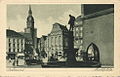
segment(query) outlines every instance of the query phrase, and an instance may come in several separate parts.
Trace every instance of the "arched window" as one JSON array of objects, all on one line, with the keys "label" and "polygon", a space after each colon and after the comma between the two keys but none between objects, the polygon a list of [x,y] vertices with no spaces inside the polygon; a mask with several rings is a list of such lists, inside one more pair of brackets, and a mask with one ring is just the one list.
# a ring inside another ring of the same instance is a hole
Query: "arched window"
[{"label": "arched window", "polygon": [[100,61],[99,58],[99,50],[97,46],[93,43],[91,43],[87,48],[87,60],[90,61],[95,61],[99,62]]}]

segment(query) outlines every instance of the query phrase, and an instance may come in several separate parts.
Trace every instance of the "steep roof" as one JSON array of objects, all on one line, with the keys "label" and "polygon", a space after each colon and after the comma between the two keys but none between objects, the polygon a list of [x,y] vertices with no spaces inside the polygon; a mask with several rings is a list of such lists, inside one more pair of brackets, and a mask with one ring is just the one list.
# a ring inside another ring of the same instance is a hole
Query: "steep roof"
[{"label": "steep roof", "polygon": [[24,38],[24,36],[17,32],[13,30],[7,29],[6,32],[7,37],[19,37]]},{"label": "steep roof", "polygon": [[47,36],[43,35],[42,36],[40,39],[41,40],[46,40]]},{"label": "steep roof", "polygon": [[20,32],[18,32],[26,38],[26,39],[31,40],[31,38],[32,38],[30,33]]},{"label": "steep roof", "polygon": [[68,31],[68,29],[66,28],[67,27],[58,23],[54,23],[53,25],[52,32],[61,30],[62,31]]},{"label": "steep roof", "polygon": [[43,39],[46,39],[47,36],[43,35],[42,34]]}]

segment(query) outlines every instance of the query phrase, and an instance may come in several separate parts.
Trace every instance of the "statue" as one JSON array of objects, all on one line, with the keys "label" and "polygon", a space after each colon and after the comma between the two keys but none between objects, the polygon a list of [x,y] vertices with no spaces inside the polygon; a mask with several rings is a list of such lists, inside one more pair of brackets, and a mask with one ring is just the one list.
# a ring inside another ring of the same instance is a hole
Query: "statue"
[{"label": "statue", "polygon": [[73,31],[74,25],[75,17],[71,15],[69,15],[70,19],[69,18],[68,24],[70,24],[69,33],[69,51],[67,53],[67,65],[70,66],[74,66],[74,65],[76,62],[75,54],[76,56],[75,52],[76,53],[74,49],[74,44],[73,40],[74,42]]},{"label": "statue", "polygon": [[68,24],[70,24],[70,26],[69,31],[73,31],[74,24],[75,18],[75,17],[70,14],[69,15],[70,18]]}]

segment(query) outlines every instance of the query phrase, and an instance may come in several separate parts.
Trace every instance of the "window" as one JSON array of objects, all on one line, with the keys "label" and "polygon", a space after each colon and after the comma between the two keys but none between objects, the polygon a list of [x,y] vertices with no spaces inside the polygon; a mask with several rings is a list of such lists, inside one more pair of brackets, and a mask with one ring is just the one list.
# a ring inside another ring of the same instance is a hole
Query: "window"
[{"label": "window", "polygon": [[51,37],[51,44],[52,46],[53,38],[53,37]]},{"label": "window", "polygon": [[55,37],[55,44],[57,47],[57,37]]},{"label": "window", "polygon": [[21,43],[23,43],[23,39],[21,39]]},{"label": "window", "polygon": [[17,44],[17,48],[19,49],[19,44]]},{"label": "window", "polygon": [[19,43],[21,43],[21,39],[19,39]]},{"label": "window", "polygon": [[83,27],[80,27],[81,32],[83,29]]},{"label": "window", "polygon": [[11,48],[9,48],[9,52],[11,52]]},{"label": "window", "polygon": [[79,43],[77,39],[76,42],[77,45]]},{"label": "window", "polygon": [[15,48],[15,44],[13,44],[13,48]]},{"label": "window", "polygon": [[80,40],[80,43],[83,44],[83,40]]},{"label": "window", "polygon": [[19,49],[17,49],[17,52],[19,52]]},{"label": "window", "polygon": [[15,43],[15,39],[13,39],[13,43]]},{"label": "window", "polygon": [[87,48],[87,59],[90,61],[95,61],[99,62],[99,50],[97,46],[93,43],[91,43]]},{"label": "window", "polygon": [[53,37],[52,42],[53,47],[55,44],[55,37]]},{"label": "window", "polygon": [[9,44],[10,42],[10,37],[8,40]]},{"label": "window", "polygon": [[13,52],[15,52],[15,49],[13,49]]},{"label": "window", "polygon": [[9,49],[11,47],[11,43],[9,43]]},{"label": "window", "polygon": [[76,29],[77,32],[79,30],[77,26]]},{"label": "window", "polygon": [[60,47],[62,42],[61,39],[62,39],[60,35],[59,38],[59,45]]},{"label": "window", "polygon": [[77,38],[79,36],[77,32],[76,35]]}]

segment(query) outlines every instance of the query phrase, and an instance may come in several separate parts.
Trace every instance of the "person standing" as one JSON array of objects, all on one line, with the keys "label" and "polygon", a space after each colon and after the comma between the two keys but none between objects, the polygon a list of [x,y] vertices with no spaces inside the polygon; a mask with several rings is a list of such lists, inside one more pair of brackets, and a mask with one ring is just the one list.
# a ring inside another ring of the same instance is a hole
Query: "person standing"
[{"label": "person standing", "polygon": [[16,60],[16,64],[18,67],[18,57]]}]

